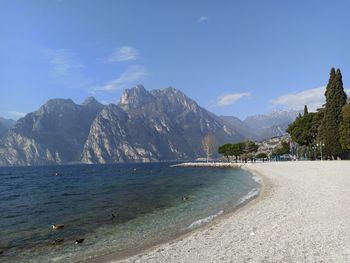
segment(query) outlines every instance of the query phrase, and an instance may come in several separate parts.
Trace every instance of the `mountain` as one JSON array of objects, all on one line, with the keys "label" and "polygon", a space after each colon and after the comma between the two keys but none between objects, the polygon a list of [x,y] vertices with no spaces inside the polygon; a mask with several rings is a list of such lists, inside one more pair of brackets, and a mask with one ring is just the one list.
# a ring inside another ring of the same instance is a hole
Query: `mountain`
[{"label": "mountain", "polygon": [[130,89],[125,90],[118,104],[103,105],[92,97],[87,98],[81,105],[75,103],[70,99],[54,99],[50,100],[34,112],[28,114],[16,122],[0,118],[0,165],[37,165],[81,163],[144,162],[189,159],[194,159],[205,155],[202,148],[202,138],[207,135],[212,135],[215,139],[217,145],[241,141],[245,139],[262,140],[284,135],[287,127],[296,117],[299,112],[295,111],[280,111],[269,114],[252,116],[248,117],[243,121],[233,116],[223,116],[219,117],[201,107],[194,101],[178,90],[171,87],[159,90],[148,91],[140,85]]},{"label": "mountain", "polygon": [[210,134],[214,136],[218,145],[227,142],[235,142],[240,140],[244,137],[232,128],[220,118],[204,109],[180,91],[173,88],[149,91],[140,85],[134,88],[125,90],[118,105],[109,105],[103,109],[92,124],[89,135],[84,147],[81,161],[85,163],[102,163],[119,162],[142,161],[146,162],[153,161],[168,160],[191,159],[204,155],[201,144],[203,136]]},{"label": "mountain", "polygon": [[173,88],[148,91],[141,85],[134,88],[125,90],[118,105],[112,104],[105,106],[101,104],[92,97],[87,98],[80,106],[69,99],[52,99],[35,111],[18,120],[9,132],[0,140],[0,165],[40,165],[78,163],[143,162],[186,159],[193,159],[204,155],[202,148],[202,138],[208,134],[214,136],[218,145],[224,143],[241,141],[244,137],[226,122],[217,116],[207,111],[180,91]]},{"label": "mountain", "polygon": [[260,141],[261,140],[269,139],[275,137],[286,135],[286,130],[289,124],[293,122],[296,118],[300,111],[290,110],[285,110],[283,111],[275,111],[270,114],[256,115],[248,117],[242,121],[236,117],[228,116],[220,116],[223,120],[230,124],[230,126],[235,128],[239,133],[246,135],[246,138]]},{"label": "mountain", "polygon": [[256,139],[257,135],[245,122],[236,117],[232,116],[220,116],[220,118],[226,122],[230,127],[235,129],[236,130],[241,134],[244,134],[245,139],[249,139],[254,140]]},{"label": "mountain", "polygon": [[269,114],[262,115],[258,115],[247,117],[243,122],[254,131],[255,131],[257,136],[256,140],[262,140],[284,135],[286,134],[286,130],[289,124],[293,122],[296,118],[300,111],[290,110],[286,110],[282,111],[276,111]]},{"label": "mountain", "polygon": [[0,117],[0,138],[2,138],[8,131],[11,127],[13,127],[16,122],[17,121],[11,120],[13,119],[8,119]]},{"label": "mountain", "polygon": [[0,146],[0,165],[35,165],[58,164],[75,162],[79,161],[87,137],[89,133],[90,127],[97,115],[104,106],[92,98],[88,98],[82,105],[78,105],[69,99],[51,99],[36,111],[28,114],[24,117],[18,120],[9,132],[2,138]]}]

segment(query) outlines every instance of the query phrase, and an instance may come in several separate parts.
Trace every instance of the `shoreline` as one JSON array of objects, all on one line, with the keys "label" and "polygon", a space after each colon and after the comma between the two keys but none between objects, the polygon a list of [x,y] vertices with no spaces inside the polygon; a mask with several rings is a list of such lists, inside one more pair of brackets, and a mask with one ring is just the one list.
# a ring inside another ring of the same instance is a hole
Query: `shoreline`
[{"label": "shoreline", "polygon": [[[260,179],[258,183],[260,186],[258,194],[251,197],[236,206],[233,210],[225,212],[219,215],[209,222],[202,225],[193,229],[189,229],[185,232],[177,234],[170,238],[142,247],[137,248],[136,254],[134,248],[130,251],[126,251],[122,254],[118,253],[111,253],[104,255],[96,257],[91,258],[82,262],[90,263],[111,262],[115,263],[128,261],[129,259],[141,257],[143,255],[153,251],[157,251],[162,250],[162,246],[166,245],[170,245],[189,237],[195,233],[208,229],[218,224],[223,220],[259,201],[262,198],[268,196],[268,190],[270,189],[267,178],[260,174],[251,172],[249,169],[241,169],[249,173],[253,176],[255,176]],[[192,167],[215,168],[240,168],[247,164],[239,163],[207,163],[187,162],[169,166],[172,167]]]},{"label": "shoreline", "polygon": [[322,262],[348,262],[350,258],[350,227],[347,220],[350,216],[350,209],[347,205],[350,201],[350,176],[347,176],[347,172],[350,167],[350,161],[307,161],[303,162],[292,162],[260,163],[244,165],[243,169],[261,178],[261,191],[259,196],[232,212],[222,215],[206,225],[173,240],[150,248],[134,256],[118,260],[112,259],[108,262],[218,262]]}]

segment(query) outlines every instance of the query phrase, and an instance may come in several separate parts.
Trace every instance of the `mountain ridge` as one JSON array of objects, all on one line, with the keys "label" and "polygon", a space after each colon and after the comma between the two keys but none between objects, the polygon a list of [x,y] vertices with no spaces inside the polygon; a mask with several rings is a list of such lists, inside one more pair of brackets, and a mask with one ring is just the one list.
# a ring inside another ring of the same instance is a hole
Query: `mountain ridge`
[{"label": "mountain ridge", "polygon": [[233,116],[218,116],[200,106],[192,99],[188,97],[181,91],[172,87],[162,89],[146,90],[141,84],[133,88],[125,90],[117,104],[103,105],[93,97],[86,98],[81,104],[76,104],[72,99],[50,99],[37,110],[18,120],[15,124],[0,140],[0,165],[41,165],[83,163],[147,162],[192,159],[205,156],[202,147],[202,138],[207,135],[214,135],[217,145],[232,143],[248,139],[259,140],[285,134],[286,125],[295,120],[293,112],[266,114],[248,117],[243,121]]},{"label": "mountain ridge", "polygon": [[[118,104],[104,109],[96,119],[92,126],[94,132],[90,133],[82,155],[82,162],[89,163],[107,163],[116,159],[121,162],[140,160],[148,162],[153,161],[168,160],[193,159],[204,154],[201,145],[202,137],[209,133],[215,135],[217,142],[221,143],[227,140],[236,141],[244,138],[234,130],[226,128],[227,132],[220,118],[201,107],[194,101],[178,90],[170,87],[165,89],[148,91],[140,85],[132,89],[125,90]],[[117,116],[124,119],[125,126],[120,124]],[[143,134],[134,131],[143,130]],[[129,152],[129,156],[125,156],[125,152]],[[103,144],[98,142],[103,140]]]},{"label": "mountain ridge", "polygon": [[287,134],[286,130],[289,124],[295,120],[298,115],[302,111],[292,110],[281,110],[275,111],[267,114],[260,114],[249,116],[242,120],[236,117],[232,116],[219,116],[233,126],[241,133],[246,135],[250,139],[260,141],[271,138],[276,137],[283,136]]},{"label": "mountain ridge", "polygon": [[82,163],[104,163],[141,161],[145,162],[169,160],[192,159],[204,155],[201,145],[202,137],[208,134],[215,135],[217,143],[234,142],[245,138],[217,116],[201,107],[193,100],[180,91],[171,87],[160,90],[148,91],[141,85],[130,89],[125,90],[118,104],[102,105],[93,97],[88,98],[81,104],[76,104],[70,99],[52,99],[48,101],[37,110],[18,120],[14,127],[1,139],[0,148],[0,165],[40,165]]},{"label": "mountain ridge", "polygon": [[[28,114],[24,117],[18,120],[8,133],[1,139],[0,154],[0,165],[34,165],[57,164],[68,163],[75,160],[79,156],[86,138],[88,130],[100,107],[95,108],[88,105],[80,105],[76,104],[70,99],[50,99],[36,111]],[[101,103],[100,110],[103,107]]]}]

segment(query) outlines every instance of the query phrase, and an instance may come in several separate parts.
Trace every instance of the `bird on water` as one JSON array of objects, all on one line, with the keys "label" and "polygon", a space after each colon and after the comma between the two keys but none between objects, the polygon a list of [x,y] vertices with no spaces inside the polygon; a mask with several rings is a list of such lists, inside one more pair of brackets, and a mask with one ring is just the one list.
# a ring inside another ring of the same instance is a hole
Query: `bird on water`
[{"label": "bird on water", "polygon": [[64,227],[64,225],[62,224],[53,224],[52,227],[53,230],[57,230],[65,228]]}]

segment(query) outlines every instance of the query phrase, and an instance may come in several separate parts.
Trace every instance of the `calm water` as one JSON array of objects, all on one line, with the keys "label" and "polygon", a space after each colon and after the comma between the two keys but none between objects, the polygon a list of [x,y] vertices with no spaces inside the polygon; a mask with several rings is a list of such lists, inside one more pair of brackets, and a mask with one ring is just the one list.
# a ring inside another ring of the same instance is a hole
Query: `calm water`
[{"label": "calm water", "polygon": [[[111,254],[121,255],[138,251],[144,247],[164,241],[207,223],[222,213],[231,211],[259,191],[259,185],[254,177],[239,169],[179,168],[171,168],[168,163],[151,164],[82,165],[68,166],[0,168],[0,251],[4,251],[0,257],[0,262],[77,262],[98,256]],[[65,224],[64,229],[54,232],[50,224]],[[50,243],[57,238],[63,238],[64,242],[55,246]],[[81,245],[73,245],[76,238],[86,238]],[[182,196],[189,196],[188,200],[183,201]],[[119,216],[112,220],[112,213]],[[60,176],[53,176],[57,171]]]}]

